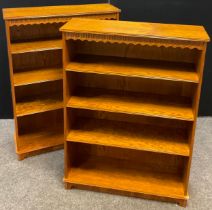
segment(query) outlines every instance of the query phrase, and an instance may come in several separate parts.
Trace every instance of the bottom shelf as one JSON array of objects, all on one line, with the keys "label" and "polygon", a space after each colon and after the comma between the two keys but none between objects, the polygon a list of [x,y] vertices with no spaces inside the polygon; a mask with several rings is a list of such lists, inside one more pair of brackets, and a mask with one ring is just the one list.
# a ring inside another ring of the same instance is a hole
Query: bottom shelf
[{"label": "bottom shelf", "polygon": [[158,172],[151,170],[151,168],[144,167],[140,165],[136,165],[129,161],[112,158],[98,157],[94,156],[81,163],[76,166],[73,165],[69,170],[68,176],[63,179],[67,183],[94,187],[115,190],[124,191],[134,193],[139,193],[144,195],[148,195],[165,197],[175,199],[187,199],[184,192],[184,187],[182,178],[179,174],[165,173]]},{"label": "bottom shelf", "polygon": [[62,145],[64,140],[63,137],[63,132],[57,131],[38,131],[40,132],[36,132],[20,135],[19,137],[17,151],[18,154],[22,154],[37,151],[35,150],[39,150],[51,147]]}]

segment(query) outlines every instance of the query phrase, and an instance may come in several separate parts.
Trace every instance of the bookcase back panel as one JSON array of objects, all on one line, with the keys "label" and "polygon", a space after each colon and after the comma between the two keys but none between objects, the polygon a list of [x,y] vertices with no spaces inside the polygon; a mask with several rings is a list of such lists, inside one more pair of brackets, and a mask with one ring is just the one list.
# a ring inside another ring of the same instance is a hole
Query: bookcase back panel
[{"label": "bookcase back panel", "polygon": [[62,81],[55,81],[53,82],[48,82],[39,84],[35,84],[28,86],[20,86],[16,87],[15,91],[16,97],[16,102],[22,101],[27,99],[27,98],[31,99],[30,98],[44,97],[47,99],[55,96],[55,95],[62,100]]},{"label": "bookcase back panel", "polygon": [[71,141],[95,144],[109,146],[114,146],[124,148],[134,149],[146,151],[152,151],[169,154],[187,156],[189,155],[188,138],[190,134],[192,126],[191,122],[182,121],[158,118],[126,114],[98,111],[94,111],[78,109],[68,109],[67,116],[68,116],[67,125],[68,134],[67,139]]},{"label": "bookcase back panel", "polygon": [[196,85],[191,83],[182,82],[178,82],[159,80],[151,79],[147,79],[132,77],[113,76],[109,75],[92,74],[80,73],[68,73],[69,79],[70,81],[72,77],[75,77],[75,84],[78,84],[79,86],[76,85],[75,88],[76,92],[78,87],[93,88],[100,88],[106,90],[112,90],[123,91],[136,92],[149,93],[166,95],[173,96],[183,96],[191,98],[193,95],[196,88]]},{"label": "bookcase back panel", "polygon": [[108,43],[88,41],[70,41],[71,43],[75,48],[74,52],[76,53],[74,54],[86,54],[93,55],[112,56],[117,57],[134,58],[152,60],[174,61],[177,62],[196,63],[197,56],[199,55],[200,51],[196,49],[186,49],[167,47],[145,46],[144,46],[129,44]]},{"label": "bookcase back panel", "polygon": [[68,144],[68,146],[75,150],[75,154],[72,158],[72,166],[78,167],[90,158],[94,157],[97,161],[102,158],[109,161],[113,164],[113,160],[119,160],[121,164],[120,167],[123,167],[123,170],[129,168],[138,170],[141,169],[145,169],[154,172],[172,173],[176,173],[182,176],[182,171],[185,166],[187,159],[181,156],[169,155],[142,151],[138,151],[129,149],[123,149],[111,147],[107,147],[98,145],[85,144],[77,143]]},{"label": "bookcase back panel", "polygon": [[29,53],[17,54],[13,55],[13,65],[14,73],[22,71],[26,71],[31,69],[35,69],[53,67],[61,67],[62,69],[62,51],[60,50],[56,50],[52,51],[48,51]]},{"label": "bookcase back panel", "polygon": [[26,25],[14,26],[10,27],[10,31],[11,41],[12,43],[28,41],[37,40],[53,39],[57,39],[61,38],[61,33],[59,30],[59,28],[65,23],[45,23],[47,24],[42,24]]},{"label": "bookcase back panel", "polygon": [[[172,119],[167,119],[156,117],[134,115],[119,113],[114,113],[101,111],[97,111],[78,109],[69,109],[68,112],[68,119],[70,119],[74,127],[74,124],[78,118],[84,118],[93,119],[106,120],[122,122],[139,124],[142,125],[151,125],[165,127],[176,128],[180,128],[188,131],[191,127],[192,123],[190,122]],[[70,127],[71,129],[71,124]]]},{"label": "bookcase back panel", "polygon": [[32,132],[51,131],[58,131],[62,133],[63,131],[63,111],[61,108],[60,110],[56,110],[32,115],[25,116],[18,118],[18,129],[19,135],[27,134]]}]

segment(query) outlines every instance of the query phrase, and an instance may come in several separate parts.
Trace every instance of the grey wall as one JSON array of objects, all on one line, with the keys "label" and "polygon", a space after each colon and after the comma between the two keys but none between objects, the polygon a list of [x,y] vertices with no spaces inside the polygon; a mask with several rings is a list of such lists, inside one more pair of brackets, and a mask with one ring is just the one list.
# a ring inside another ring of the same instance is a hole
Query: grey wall
[{"label": "grey wall", "polygon": [[[121,19],[126,20],[150,22],[175,23],[182,24],[191,24],[204,25],[210,36],[212,33],[212,11],[211,13],[212,4],[212,0],[201,0],[203,1],[195,0],[147,0],[111,0],[111,3],[122,9]],[[4,22],[1,15],[0,24],[1,28],[0,33],[0,65],[1,69],[0,82],[0,118],[12,118],[12,110],[10,90],[9,75],[5,35]],[[206,62],[204,76],[199,115],[207,116],[208,115],[212,116],[212,45],[209,44],[207,52]],[[15,0],[11,1],[5,0],[1,0],[0,4],[1,8],[8,7],[38,6],[51,5],[74,4],[108,2],[99,0],[94,1],[90,0],[74,0],[34,0]]]}]

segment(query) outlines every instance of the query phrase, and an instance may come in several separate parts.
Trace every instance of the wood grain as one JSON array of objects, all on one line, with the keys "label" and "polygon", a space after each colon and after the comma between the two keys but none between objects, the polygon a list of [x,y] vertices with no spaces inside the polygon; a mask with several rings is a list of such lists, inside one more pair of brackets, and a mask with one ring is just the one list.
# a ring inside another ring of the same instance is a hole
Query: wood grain
[{"label": "wood grain", "polygon": [[64,16],[62,17],[71,16],[85,15],[94,14],[100,14],[115,13],[119,13],[120,9],[117,8],[110,4],[85,4],[81,5],[68,5],[52,6],[34,7],[14,8],[7,8],[3,9],[3,16],[5,20],[14,19],[34,18],[45,17],[49,18],[52,17],[58,17]]},{"label": "wood grain", "polygon": [[66,136],[67,141],[94,144],[107,146],[111,146],[123,148],[127,148],[139,150],[149,151],[162,153],[180,155],[185,156],[189,156],[189,146],[187,141],[188,137],[185,130],[180,129],[176,129],[159,126],[158,127],[150,125],[140,124],[121,122],[117,122],[109,120],[101,120],[85,118],[80,118],[76,120],[76,124],[70,131],[67,137]]},{"label": "wood grain", "polygon": [[[110,57],[119,57],[123,58],[123,63],[126,58],[131,58],[144,60],[157,61],[166,61],[178,63],[191,63],[195,64],[200,51],[196,49],[192,49],[186,48],[183,49],[179,47],[161,47],[145,45],[144,46],[140,45],[120,43],[103,42],[83,40],[85,41],[77,40],[69,40],[74,47],[74,51],[75,55],[91,55],[95,56],[100,55]],[[73,61],[76,59],[74,57]]]},{"label": "wood grain", "polygon": [[168,97],[160,95],[152,94],[138,93],[131,93],[129,92],[124,94],[119,91],[114,91],[104,90],[92,88],[85,89],[79,89],[79,95],[71,96],[67,104],[67,107],[93,110],[123,113],[130,114],[149,116],[159,117],[173,119],[185,120],[189,121],[193,121],[194,117],[192,108],[186,99],[182,97],[178,99],[174,97]]},{"label": "wood grain", "polygon": [[130,165],[123,165],[123,167],[128,168],[130,167],[135,168],[139,168],[138,166],[145,168],[147,168],[156,173],[167,173],[178,174],[182,178],[182,172],[187,162],[188,158],[184,156],[166,154],[164,153],[159,153],[139,150],[124,148],[114,147],[108,146],[98,145],[83,143],[72,142],[66,141],[68,149],[73,152],[69,157],[70,165],[67,166],[71,169],[72,166],[77,166],[84,163],[90,157],[96,157],[98,160],[98,157],[103,157],[106,159],[108,158],[117,159],[133,163],[135,163]]},{"label": "wood grain", "polygon": [[44,95],[45,96],[41,96],[31,97],[25,98],[17,102],[16,107],[16,113],[17,117],[38,113],[55,110],[60,109],[63,107],[63,102],[61,97],[57,94],[49,94],[48,97]]},{"label": "wood grain", "polygon": [[23,154],[38,150],[39,150],[51,147],[58,146],[63,144],[63,132],[59,131],[57,133],[56,129],[55,131],[49,131],[49,133],[46,129],[46,131],[43,131],[25,134],[24,135],[20,135],[19,138],[20,143],[19,147],[17,151],[18,154]]},{"label": "wood grain", "polygon": [[11,43],[18,43],[35,40],[46,40],[47,36],[48,38],[48,40],[57,39],[61,39],[62,34],[61,33],[59,30],[59,28],[65,23],[47,23],[45,24],[32,24],[13,26],[10,27],[11,41]]},{"label": "wood grain", "polygon": [[199,41],[208,42],[210,39],[208,35],[203,26],[186,25],[172,24],[150,23],[140,22],[120,21],[116,21],[108,20],[110,21],[101,20],[95,21],[97,20],[88,19],[74,18],[63,26],[62,26],[60,30],[68,33],[73,32],[82,33],[80,34],[86,33],[94,35],[95,34],[99,34],[119,36],[140,37],[158,39],[182,40]]},{"label": "wood grain", "polygon": [[42,41],[44,40],[28,42],[15,43],[11,44],[11,53],[14,54],[24,53],[33,52],[43,51],[50,50],[55,50],[62,49],[62,43],[60,39],[56,40],[48,40]]},{"label": "wood grain", "polygon": [[31,70],[20,72],[14,74],[14,86],[30,85],[30,84],[46,82],[60,80],[62,79],[62,69],[60,68],[45,68],[43,69],[39,69]]},{"label": "wood grain", "polygon": [[145,78],[160,79],[178,81],[182,81],[198,83],[199,79],[196,71],[194,65],[185,63],[180,63],[146,60],[142,60],[125,58],[113,57],[100,56],[78,55],[77,58],[70,62],[65,68],[68,71],[80,72],[89,73],[106,74],[133,77],[140,77]]},{"label": "wood grain", "polygon": [[181,178],[176,174],[172,174],[156,173],[147,168],[139,166],[134,163],[127,161],[109,158],[93,157],[88,159],[84,162],[78,166],[74,166],[70,169],[68,177],[63,180],[68,183],[100,187],[103,188],[121,190],[130,192],[134,192],[168,197],[175,198],[185,199],[183,183]]},{"label": "wood grain", "polygon": [[13,74],[23,71],[33,70],[49,68],[62,68],[62,50],[58,49],[60,50],[55,50],[39,51],[31,53],[27,53],[15,54],[12,55],[13,61],[13,65],[14,71],[13,69]]}]

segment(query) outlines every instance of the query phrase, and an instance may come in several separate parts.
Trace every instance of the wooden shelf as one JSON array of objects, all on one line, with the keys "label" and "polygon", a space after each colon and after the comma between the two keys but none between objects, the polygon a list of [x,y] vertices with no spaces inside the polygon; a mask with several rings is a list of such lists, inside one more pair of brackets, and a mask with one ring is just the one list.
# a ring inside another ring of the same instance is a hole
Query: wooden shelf
[{"label": "wooden shelf", "polygon": [[118,190],[137,193],[140,193],[148,195],[163,196],[167,196],[167,195],[171,198],[181,199],[185,199],[183,182],[179,175],[175,174],[160,173],[155,171],[152,171],[138,164],[138,165],[129,161],[107,158],[95,157],[88,159],[77,167],[73,166],[69,170],[68,177],[65,177],[64,181],[72,184],[76,184],[97,187],[108,189]]},{"label": "wooden shelf", "polygon": [[14,54],[24,53],[33,52],[43,51],[50,50],[55,50],[62,49],[62,41],[59,39],[55,39],[57,40],[44,40],[27,42],[17,43],[12,43],[11,46],[11,53]]},{"label": "wooden shelf", "polygon": [[197,73],[195,70],[194,64],[184,63],[171,62],[161,61],[147,60],[135,59],[116,57],[98,56],[86,55],[79,55],[65,67],[66,71],[82,72],[87,73],[106,74],[123,76],[134,77],[150,78],[155,79],[160,79],[176,81],[181,81],[197,83],[199,82],[199,78]]},{"label": "wooden shelf", "polygon": [[19,137],[19,147],[17,153],[19,154],[23,154],[38,150],[39,150],[51,147],[58,146],[63,144],[63,131],[50,131],[44,130],[46,131],[35,132],[27,134],[21,135]]},{"label": "wooden shelf", "polygon": [[144,94],[129,93],[117,91],[104,90],[91,88],[81,89],[79,87],[79,94],[73,96],[72,95],[67,104],[67,107],[93,110],[113,112],[139,115],[159,117],[172,119],[176,119],[190,121],[194,121],[194,116],[190,101],[186,98],[183,97],[179,98],[169,96],[165,96],[154,94]]},{"label": "wooden shelf", "polygon": [[14,86],[19,86],[32,84],[45,82],[52,81],[61,80],[63,77],[62,73],[62,69],[58,68],[44,68],[46,69],[30,70],[26,71],[17,73],[14,74]]},{"label": "wooden shelf", "polygon": [[5,20],[22,20],[29,19],[33,24],[33,21],[43,19],[49,18],[51,22],[55,20],[55,18],[61,18],[61,22],[67,22],[67,18],[69,18],[77,16],[91,16],[95,15],[104,18],[104,15],[108,15],[108,19],[110,14],[113,18],[113,16],[120,13],[120,9],[110,4],[106,3],[99,3],[95,4],[91,4],[73,5],[66,5],[48,6],[34,7],[7,8],[3,9],[3,16]]},{"label": "wooden shelf", "polygon": [[42,112],[55,110],[63,108],[63,102],[62,97],[61,97],[57,94],[48,94],[45,96],[39,96],[27,98],[16,103],[16,113],[17,117],[19,117],[32,114],[40,113]]},{"label": "wooden shelf", "polygon": [[155,152],[178,155],[187,156],[190,154],[187,139],[186,131],[179,128],[168,128],[160,126],[158,127],[151,125],[139,124],[123,122],[118,122],[107,120],[101,120],[85,118],[78,118],[75,127],[70,130],[66,139],[68,141],[100,145],[117,147],[148,151]]}]

